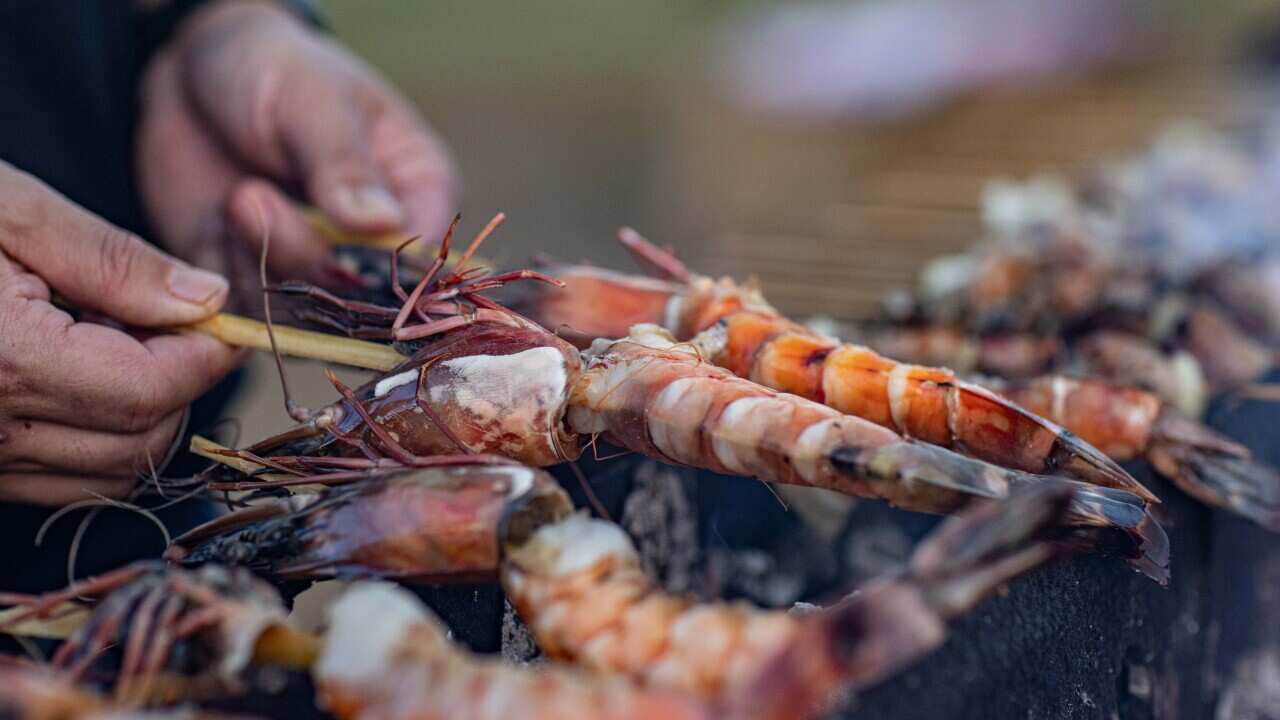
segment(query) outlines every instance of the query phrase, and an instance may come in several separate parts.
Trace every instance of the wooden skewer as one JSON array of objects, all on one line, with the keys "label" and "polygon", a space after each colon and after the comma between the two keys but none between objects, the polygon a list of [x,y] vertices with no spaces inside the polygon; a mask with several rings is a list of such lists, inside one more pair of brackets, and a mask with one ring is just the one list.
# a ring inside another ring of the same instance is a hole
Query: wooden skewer
[{"label": "wooden skewer", "polygon": [[318,658],[322,649],[320,640],[313,635],[286,624],[277,624],[266,629],[259,637],[254,647],[253,656],[255,663],[276,665],[303,670],[312,666]]},{"label": "wooden skewer", "polygon": [[[377,371],[392,370],[407,359],[388,345],[273,324],[278,349],[282,355],[330,362]],[[272,347],[265,323],[236,315],[221,313],[188,327],[193,330],[210,335],[229,345],[271,352]]]},{"label": "wooden skewer", "polygon": [[[48,617],[29,619],[4,627],[0,634],[15,636],[55,639],[66,639],[89,618],[88,608],[77,606],[69,610],[57,612]],[[20,606],[0,610],[0,626],[28,610],[25,607]]]},{"label": "wooden skewer", "polygon": [[222,453],[230,448],[198,435],[193,435],[191,439],[189,449],[192,454],[208,459],[231,468],[245,474],[250,474],[262,469],[258,464]]}]

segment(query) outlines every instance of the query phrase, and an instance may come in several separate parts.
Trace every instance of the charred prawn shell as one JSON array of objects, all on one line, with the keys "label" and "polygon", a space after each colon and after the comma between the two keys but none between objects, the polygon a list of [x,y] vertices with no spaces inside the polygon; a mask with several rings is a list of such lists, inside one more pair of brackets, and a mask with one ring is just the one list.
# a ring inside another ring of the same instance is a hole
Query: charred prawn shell
[{"label": "charred prawn shell", "polygon": [[275,498],[208,523],[175,540],[166,557],[185,566],[219,563],[241,566],[276,581],[313,580],[340,577],[380,577],[406,582],[470,581],[495,578],[503,542],[525,537],[533,528],[571,512],[573,504],[553,479],[541,470],[513,464],[411,469],[309,493]]}]

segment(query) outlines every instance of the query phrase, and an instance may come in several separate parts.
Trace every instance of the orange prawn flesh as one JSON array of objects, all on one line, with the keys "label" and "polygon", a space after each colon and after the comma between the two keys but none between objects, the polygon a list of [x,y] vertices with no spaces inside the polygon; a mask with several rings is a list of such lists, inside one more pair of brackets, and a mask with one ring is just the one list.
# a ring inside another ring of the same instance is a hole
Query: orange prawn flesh
[{"label": "orange prawn flesh", "polygon": [[1004,502],[983,502],[951,518],[918,548],[907,571],[890,574],[829,608],[803,613],[761,609],[742,603],[701,603],[690,597],[665,592],[641,570],[639,554],[617,526],[579,514],[542,527],[524,544],[513,549],[504,567],[503,582],[508,594],[546,654],[598,671],[632,678],[647,687],[681,691],[755,717],[805,717],[818,712],[837,689],[863,689],[935,649],[944,641],[948,622],[967,612],[1003,583],[1049,559],[1062,547],[1047,540],[1062,533],[1073,484],[1063,481],[1024,488]]},{"label": "orange prawn flesh", "polygon": [[342,720],[506,720],[574,718],[611,718],[621,720],[647,720],[654,717],[676,720],[724,717],[691,697],[678,692],[640,688],[625,679],[598,677],[563,668],[524,668],[474,656],[450,643],[442,626],[415,596],[394,586],[377,582],[354,586],[331,609],[329,629],[322,654],[314,670],[321,706]]}]

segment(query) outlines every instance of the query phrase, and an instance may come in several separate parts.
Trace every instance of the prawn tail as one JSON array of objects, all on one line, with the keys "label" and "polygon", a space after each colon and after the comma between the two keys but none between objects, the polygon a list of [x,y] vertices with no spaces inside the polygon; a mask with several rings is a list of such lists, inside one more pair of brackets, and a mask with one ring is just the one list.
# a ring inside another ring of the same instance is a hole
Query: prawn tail
[{"label": "prawn tail", "polygon": [[1164,530],[1150,512],[1148,504],[1135,494],[1122,490],[1098,487],[1075,481],[1063,481],[1075,488],[1065,519],[1072,531],[1060,541],[1064,547],[1122,558],[1136,571],[1164,586],[1169,582],[1169,540]]},{"label": "prawn tail", "polygon": [[1173,411],[1165,410],[1158,419],[1145,455],[1155,468],[1186,493],[1210,505],[1222,508],[1247,518],[1268,530],[1280,531],[1280,473],[1274,468],[1253,459],[1246,448]]},{"label": "prawn tail", "polygon": [[[1063,475],[1098,486],[1116,488],[1134,493],[1151,503],[1158,503],[1159,499],[1111,458],[1072,432],[1003,397],[970,383],[955,382],[957,404],[962,410],[954,425],[958,429],[956,441],[971,452],[982,452],[983,459],[1041,474]],[[991,438],[998,428],[994,422],[984,422],[982,418],[1000,418],[1000,425],[1007,427],[1005,439],[997,446],[993,446]],[[1022,455],[1015,449],[1031,446],[1043,448],[1030,457]]]},{"label": "prawn tail", "polygon": [[1146,503],[1160,503],[1159,498],[1126,471],[1116,462],[1074,434],[1062,428],[1055,428],[1058,433],[1050,460],[1050,469],[1053,474],[1064,474],[1101,487],[1120,489],[1137,495]]}]

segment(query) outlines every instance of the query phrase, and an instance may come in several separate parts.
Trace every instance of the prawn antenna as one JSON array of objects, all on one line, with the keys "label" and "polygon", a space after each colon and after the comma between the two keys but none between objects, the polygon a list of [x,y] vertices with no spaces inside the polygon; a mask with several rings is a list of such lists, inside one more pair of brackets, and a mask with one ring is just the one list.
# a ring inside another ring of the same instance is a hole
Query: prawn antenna
[{"label": "prawn antenna", "polygon": [[267,277],[267,262],[270,245],[270,229],[260,202],[255,197],[255,211],[262,229],[262,247],[259,259],[259,277],[263,302],[264,322],[281,385],[286,411],[289,417],[299,423],[306,423],[312,418],[312,412],[294,402],[291,394],[283,361],[278,346],[273,324],[270,300],[271,294]]}]

